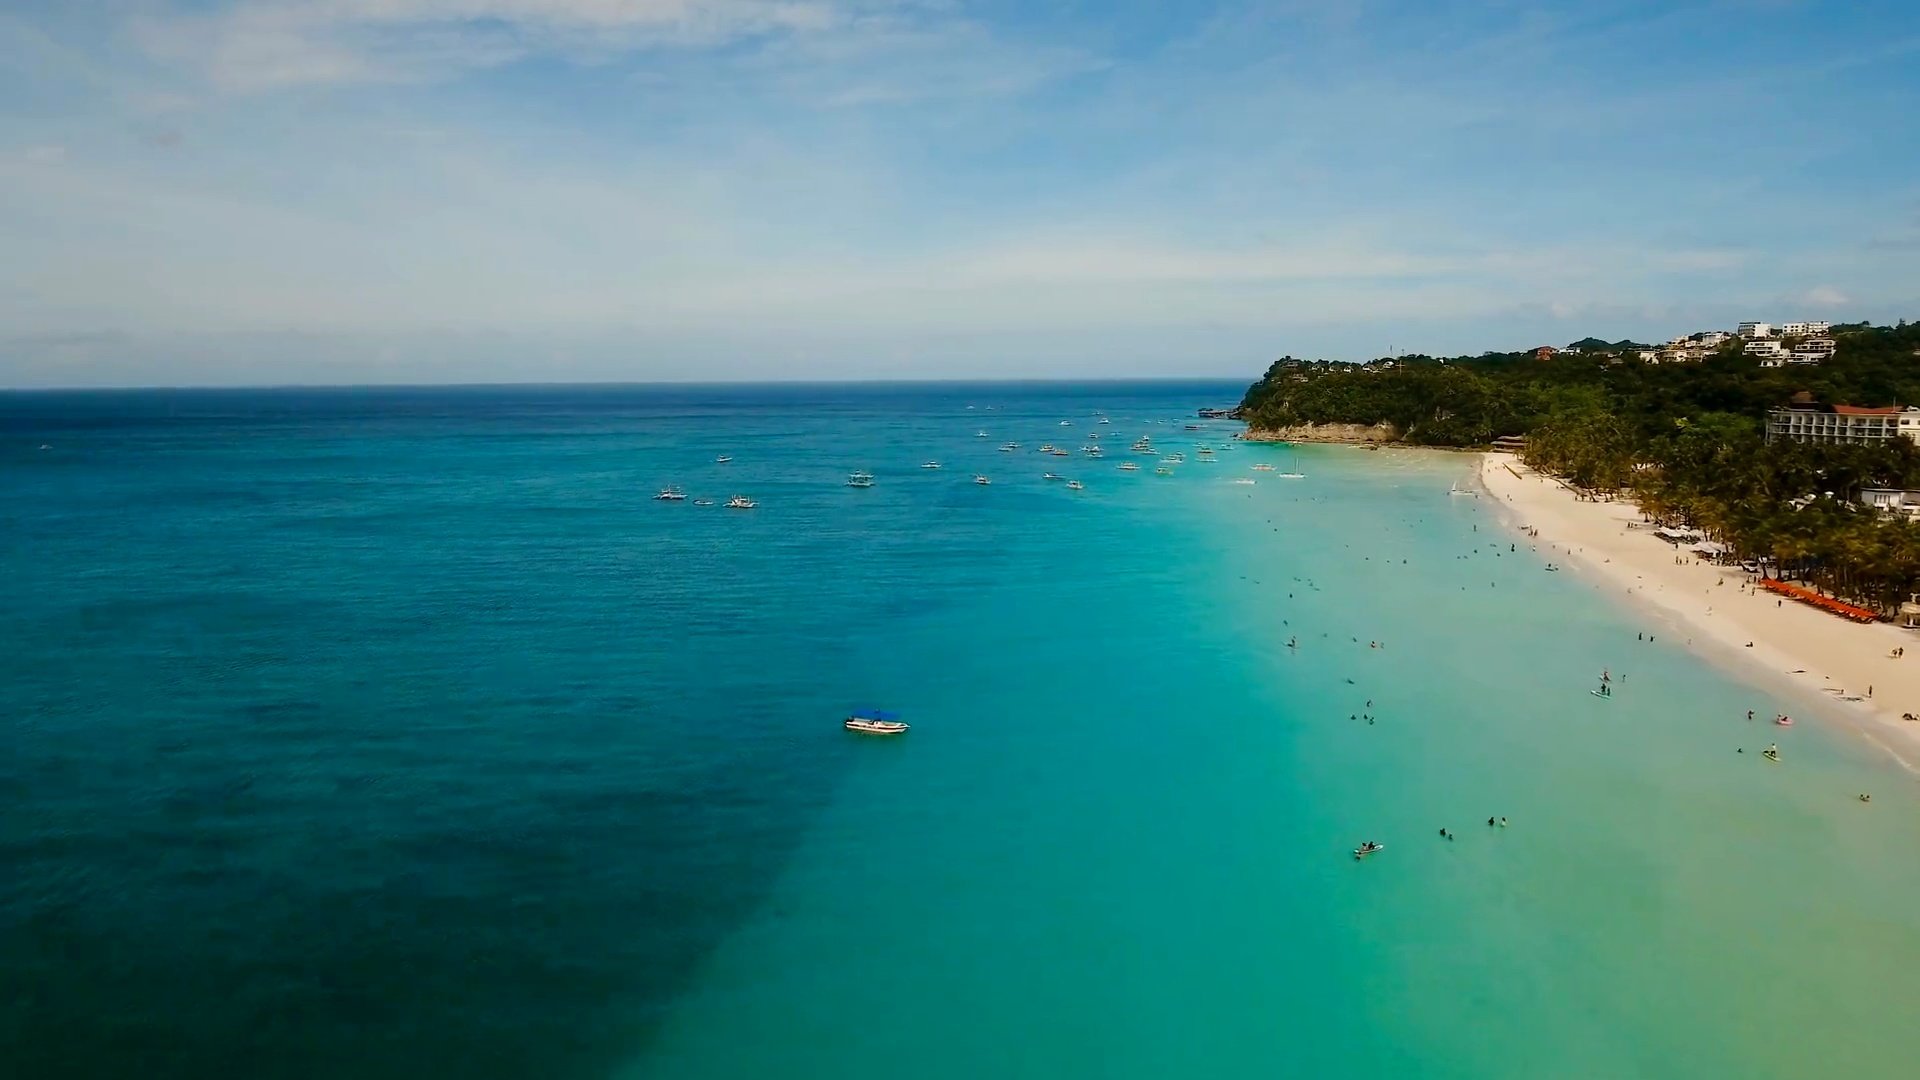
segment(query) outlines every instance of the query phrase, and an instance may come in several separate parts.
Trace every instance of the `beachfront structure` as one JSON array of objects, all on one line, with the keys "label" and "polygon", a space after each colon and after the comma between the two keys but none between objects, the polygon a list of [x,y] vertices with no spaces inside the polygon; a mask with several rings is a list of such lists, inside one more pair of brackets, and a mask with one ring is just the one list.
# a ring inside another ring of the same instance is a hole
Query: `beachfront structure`
[{"label": "beachfront structure", "polygon": [[1737,335],[1746,339],[1765,338],[1772,336],[1773,331],[1771,324],[1760,322],[1743,322],[1738,325]]},{"label": "beachfront structure", "polygon": [[1765,357],[1780,357],[1786,355],[1787,349],[1780,341],[1769,338],[1756,338],[1746,342],[1743,348],[1744,354]]},{"label": "beachfront structure", "polygon": [[1808,321],[1806,322],[1795,322],[1783,324],[1780,329],[1781,335],[1793,337],[1810,337],[1827,335],[1831,330],[1831,323],[1824,321]]},{"label": "beachfront structure", "polygon": [[1920,518],[1920,490],[1879,488],[1862,488],[1859,494],[1858,504],[1888,513]]},{"label": "beachfront structure", "polygon": [[1920,444],[1920,408],[1909,406],[1866,407],[1799,401],[1770,411],[1767,423],[1766,440],[1771,443],[1782,439],[1808,443],[1872,445],[1901,436]]}]

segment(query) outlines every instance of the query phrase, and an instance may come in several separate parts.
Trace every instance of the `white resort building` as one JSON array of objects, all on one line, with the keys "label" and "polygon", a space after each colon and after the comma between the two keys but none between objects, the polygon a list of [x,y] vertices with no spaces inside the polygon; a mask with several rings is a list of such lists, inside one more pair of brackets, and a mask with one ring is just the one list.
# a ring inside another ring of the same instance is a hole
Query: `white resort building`
[{"label": "white resort building", "polygon": [[1920,408],[1909,406],[1866,407],[1798,401],[1769,412],[1765,439],[1770,443],[1784,439],[1817,444],[1876,444],[1901,436],[1920,444]]}]

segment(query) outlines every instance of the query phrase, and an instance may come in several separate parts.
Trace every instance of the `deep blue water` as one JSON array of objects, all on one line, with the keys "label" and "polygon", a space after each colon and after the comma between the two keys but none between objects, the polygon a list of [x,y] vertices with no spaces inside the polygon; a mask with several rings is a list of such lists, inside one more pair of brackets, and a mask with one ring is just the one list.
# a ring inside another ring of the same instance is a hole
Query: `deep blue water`
[{"label": "deep blue water", "polygon": [[[28,1077],[612,1077],[1707,1076],[1900,1075],[1920,1047],[1904,1014],[1920,983],[1920,803],[1909,780],[1835,725],[1796,726],[1785,767],[1734,754],[1771,692],[1706,666],[1571,573],[1551,574],[1470,495],[1464,458],[1239,444],[1202,463],[1196,445],[1226,446],[1231,423],[1185,431],[1196,406],[1232,402],[1237,385],[1157,385],[199,391],[0,395],[0,993],[0,1075]],[[869,704],[901,710],[916,727],[895,742],[847,736],[839,718]],[[1116,469],[1140,433],[1190,456],[1170,477]],[[651,500],[668,483],[697,498],[755,497],[751,512]],[[1603,705],[1585,694],[1599,665],[1622,675],[1623,694]],[[1045,440],[1075,450],[1098,431],[1108,459],[1040,457]],[[1346,850],[1365,837],[1389,849],[1357,866]],[[843,485],[855,468],[879,475],[869,491]]]}]

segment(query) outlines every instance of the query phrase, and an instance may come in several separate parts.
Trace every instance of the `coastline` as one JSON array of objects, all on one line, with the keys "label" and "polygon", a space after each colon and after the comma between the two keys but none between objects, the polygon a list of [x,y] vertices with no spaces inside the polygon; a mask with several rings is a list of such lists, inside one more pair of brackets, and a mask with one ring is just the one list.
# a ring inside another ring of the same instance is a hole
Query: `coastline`
[{"label": "coastline", "polygon": [[1401,445],[1401,433],[1390,424],[1382,422],[1373,425],[1353,424],[1303,424],[1274,429],[1248,429],[1237,436],[1241,441],[1261,443],[1300,443],[1346,445]]},{"label": "coastline", "polygon": [[1600,588],[1668,619],[1681,628],[1696,651],[1722,651],[1765,670],[1776,683],[1826,707],[1820,712],[1841,715],[1908,769],[1920,772],[1920,724],[1901,720],[1902,712],[1920,712],[1920,652],[1911,660],[1889,656],[1891,650],[1920,641],[1919,637],[1885,623],[1852,624],[1809,606],[1742,587],[1751,579],[1741,569],[1702,561],[1656,538],[1633,502],[1582,500],[1557,480],[1526,467],[1511,453],[1483,453],[1477,470],[1481,486],[1501,509],[1510,529],[1536,529],[1538,536],[1520,536],[1594,579]]}]

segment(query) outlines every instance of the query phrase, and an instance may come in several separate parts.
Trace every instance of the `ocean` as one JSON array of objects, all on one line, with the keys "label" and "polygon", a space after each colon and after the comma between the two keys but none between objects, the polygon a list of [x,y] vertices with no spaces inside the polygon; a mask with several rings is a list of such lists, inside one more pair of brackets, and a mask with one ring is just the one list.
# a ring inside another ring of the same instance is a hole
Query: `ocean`
[{"label": "ocean", "polygon": [[[1196,407],[1233,403],[1239,383],[150,391],[0,394],[0,1060],[8,1077],[686,1078],[1907,1076],[1920,1044],[1906,1013],[1920,986],[1920,808],[1914,780],[1840,721],[1688,651],[1681,632],[1605,598],[1504,528],[1461,455],[1230,443],[1231,422],[1194,420]],[[914,730],[895,740],[854,737],[839,722],[862,706],[898,710]],[[1125,452],[1144,433],[1161,459]],[[1076,453],[1098,432],[1105,460]]]}]

